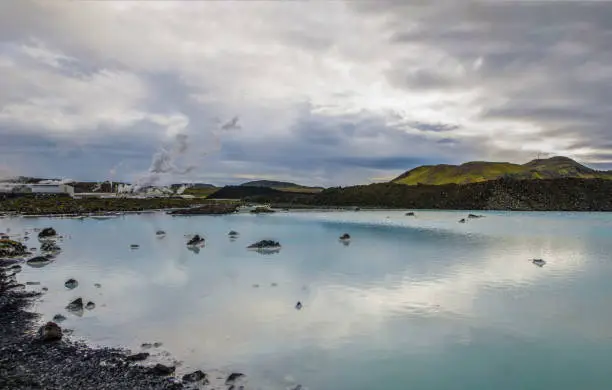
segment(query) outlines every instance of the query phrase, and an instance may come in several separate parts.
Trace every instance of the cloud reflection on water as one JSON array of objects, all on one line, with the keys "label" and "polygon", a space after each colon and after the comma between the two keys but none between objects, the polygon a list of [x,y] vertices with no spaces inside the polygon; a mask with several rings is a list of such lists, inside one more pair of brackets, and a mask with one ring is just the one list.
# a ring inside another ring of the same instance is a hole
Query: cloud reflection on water
[{"label": "cloud reflection on water", "polygon": [[[546,338],[547,328],[559,321],[560,306],[552,304],[580,291],[563,292],[555,286],[572,284],[610,245],[605,238],[590,234],[589,226],[610,225],[611,219],[592,221],[589,216],[566,221],[552,216],[506,216],[490,212],[485,219],[462,225],[457,224],[459,213],[419,212],[418,219],[406,219],[403,212],[361,213],[292,213],[258,219],[242,215],[220,218],[173,218],[162,215],[125,217],[119,220],[81,224],[74,221],[52,221],[53,226],[75,237],[64,244],[65,250],[57,263],[38,272],[34,270],[23,273],[53,287],[39,308],[50,317],[74,295],[103,294],[95,301],[106,305],[84,315],[85,322],[67,321],[78,333],[94,341],[104,340],[136,347],[141,343],[162,340],[166,348],[190,367],[266,367],[287,358],[325,371],[306,355],[309,350],[342,355],[339,351],[356,349],[376,357],[397,349],[430,354],[456,344],[471,344],[475,331],[497,332],[518,337]],[[583,338],[587,329],[595,339],[612,336],[586,316],[574,316],[570,326],[561,326],[556,332]],[[246,251],[245,246],[263,236],[278,237],[284,249],[272,257]],[[183,234],[206,232],[208,245],[196,256],[186,250]],[[79,292],[66,292],[57,287],[69,275],[79,280]],[[349,248],[337,243],[338,232],[349,231],[353,239]],[[545,268],[534,267],[528,260],[537,256],[548,259]],[[241,238],[231,243],[226,237],[230,227],[240,230]],[[155,238],[155,231],[161,227],[168,233],[164,241]],[[131,242],[140,244],[140,251],[129,252]],[[298,299],[305,305],[300,312],[293,308]],[[597,318],[609,324],[612,320],[605,313]],[[577,304],[564,312],[578,313]],[[99,281],[102,292],[92,286]]]}]

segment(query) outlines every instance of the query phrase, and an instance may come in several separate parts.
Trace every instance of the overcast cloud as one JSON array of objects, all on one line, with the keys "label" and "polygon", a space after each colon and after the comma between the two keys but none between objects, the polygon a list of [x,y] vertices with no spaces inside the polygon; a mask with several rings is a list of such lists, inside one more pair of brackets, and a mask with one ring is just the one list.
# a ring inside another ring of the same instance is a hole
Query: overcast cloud
[{"label": "overcast cloud", "polygon": [[222,184],[257,178],[288,180],[314,185],[356,184],[389,178],[422,163],[459,163],[474,159],[525,162],[539,154],[567,155],[598,169],[612,169],[612,2],[494,2],[484,3],[375,1],[371,2],[132,2],[110,1],[66,2],[18,0],[0,3],[0,174],[20,174],[100,180],[106,179],[137,180],[152,166],[153,156],[180,136],[190,141],[180,162],[195,169],[176,170],[164,181],[201,181]]}]

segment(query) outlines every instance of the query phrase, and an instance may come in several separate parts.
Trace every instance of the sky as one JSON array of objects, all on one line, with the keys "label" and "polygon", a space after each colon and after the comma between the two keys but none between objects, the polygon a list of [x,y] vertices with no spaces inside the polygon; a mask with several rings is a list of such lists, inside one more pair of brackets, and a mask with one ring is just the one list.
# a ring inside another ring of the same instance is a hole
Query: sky
[{"label": "sky", "polygon": [[146,181],[153,175],[157,184],[195,181],[228,185],[255,179],[271,179],[326,186],[359,184],[388,180],[418,165],[486,160],[524,163],[538,156],[566,155],[596,169],[612,169],[612,3],[554,1],[524,2],[401,1],[352,2],[210,1],[68,1],[0,1],[0,176],[21,175],[88,180]]}]

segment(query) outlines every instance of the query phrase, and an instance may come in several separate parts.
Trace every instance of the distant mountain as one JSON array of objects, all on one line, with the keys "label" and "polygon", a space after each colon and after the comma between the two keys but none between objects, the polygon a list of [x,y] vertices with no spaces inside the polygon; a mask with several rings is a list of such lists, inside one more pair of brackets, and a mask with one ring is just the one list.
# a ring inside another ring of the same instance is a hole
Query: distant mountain
[{"label": "distant mountain", "polygon": [[204,183],[180,183],[182,184],[176,183],[178,184],[171,184],[170,187],[174,190],[175,190],[183,186],[188,186],[189,188],[198,189],[216,188],[217,187],[212,184]]},{"label": "distant mountain", "polygon": [[421,184],[428,185],[459,184],[465,184],[481,182],[503,178],[509,178],[525,180],[553,179],[560,178],[572,178],[591,179],[595,178],[612,179],[612,171],[596,171],[566,157],[559,156],[546,159],[537,159],[522,165],[504,162],[487,162],[481,161],[465,163],[461,165],[446,165],[420,166],[404,173],[390,182],[398,184],[415,185]]},{"label": "distant mountain", "polygon": [[240,186],[253,187],[258,187],[279,188],[302,187],[302,186],[295,183],[279,181],[265,180],[257,180],[255,181],[251,181],[240,184]]},{"label": "distant mountain", "polygon": [[277,181],[267,180],[257,180],[240,184],[240,186],[245,187],[259,187],[270,188],[282,191],[291,192],[319,192],[324,189],[321,187],[311,187],[305,186],[290,182]]},{"label": "distant mountain", "polygon": [[268,187],[248,186],[239,185],[241,186],[225,186],[207,197],[210,199],[238,199],[249,202],[259,202],[268,203],[272,202],[291,203],[305,203],[307,199],[313,198],[316,194],[310,191],[301,192],[280,190]]}]

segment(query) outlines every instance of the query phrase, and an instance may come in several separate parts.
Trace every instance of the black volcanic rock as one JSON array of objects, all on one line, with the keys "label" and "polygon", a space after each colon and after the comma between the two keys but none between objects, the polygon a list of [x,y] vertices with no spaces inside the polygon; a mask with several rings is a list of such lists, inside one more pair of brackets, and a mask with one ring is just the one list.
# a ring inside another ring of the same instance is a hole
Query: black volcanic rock
[{"label": "black volcanic rock", "polygon": [[247,248],[250,249],[273,249],[280,248],[281,246],[279,242],[272,240],[262,240],[260,241],[255,243],[248,246]]},{"label": "black volcanic rock", "polygon": [[329,188],[311,198],[307,204],[317,206],[357,206],[421,209],[490,210],[545,211],[612,211],[612,180],[596,179],[577,179],[573,178],[538,180],[520,180],[504,178],[499,180],[460,185],[455,184],[410,186],[401,184],[384,183],[340,188]]},{"label": "black volcanic rock", "polygon": [[173,374],[175,370],[175,366],[168,366],[161,364],[157,363],[152,369],[151,367],[151,373],[155,375],[162,375],[164,376]]},{"label": "black volcanic rock", "polygon": [[61,249],[55,242],[51,241],[44,241],[40,246],[40,250],[44,252],[57,252],[61,251]]},{"label": "black volcanic rock", "polygon": [[232,384],[237,380],[245,376],[241,373],[231,373],[227,378],[225,383],[228,384]]},{"label": "black volcanic rock", "polygon": [[198,370],[191,373],[187,374],[186,374],[181,378],[185,382],[197,382],[205,380],[207,375],[203,372],[200,370]]},{"label": "black volcanic rock", "polygon": [[69,289],[73,289],[77,287],[78,286],[78,282],[76,279],[70,278],[65,283],[65,287]]},{"label": "black volcanic rock", "polygon": [[230,214],[236,212],[238,208],[238,204],[230,203],[216,203],[203,206],[190,208],[186,209],[177,210],[169,212],[168,214],[173,215],[215,215]]},{"label": "black volcanic rock", "polygon": [[28,254],[27,247],[19,242],[8,239],[0,239],[0,258],[7,257],[23,256]]},{"label": "black volcanic rock", "polygon": [[56,236],[56,231],[52,227],[48,227],[41,230],[38,235],[38,238],[47,238]]},{"label": "black volcanic rock", "polygon": [[150,354],[146,352],[142,352],[135,354],[126,356],[126,360],[131,362],[142,361],[146,360],[149,356]]},{"label": "black volcanic rock", "polygon": [[201,245],[205,243],[205,239],[197,234],[196,233],[187,243],[187,245],[190,246]]}]

